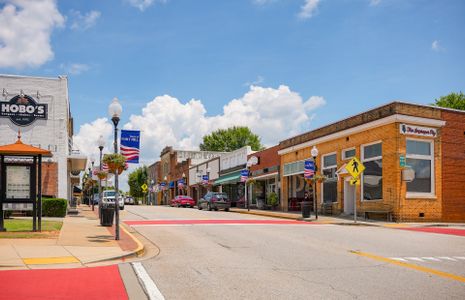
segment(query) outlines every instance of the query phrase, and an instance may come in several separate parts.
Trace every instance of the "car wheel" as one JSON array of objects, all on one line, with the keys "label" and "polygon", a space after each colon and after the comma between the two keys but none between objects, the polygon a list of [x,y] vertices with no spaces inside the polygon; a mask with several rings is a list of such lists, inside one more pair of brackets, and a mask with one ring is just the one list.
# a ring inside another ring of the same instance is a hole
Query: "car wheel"
[{"label": "car wheel", "polygon": [[229,208],[227,208],[223,209],[227,212],[229,211]]},{"label": "car wheel", "polygon": [[209,202],[207,205],[208,210],[211,211],[212,211],[212,208]]},{"label": "car wheel", "polygon": [[124,210],[124,206],[123,206],[119,208],[121,209],[119,210]]},{"label": "car wheel", "polygon": [[198,210],[202,210],[202,208],[200,204],[198,204]]},{"label": "car wheel", "polygon": [[217,211],[219,210],[218,207],[215,207],[214,210]]}]

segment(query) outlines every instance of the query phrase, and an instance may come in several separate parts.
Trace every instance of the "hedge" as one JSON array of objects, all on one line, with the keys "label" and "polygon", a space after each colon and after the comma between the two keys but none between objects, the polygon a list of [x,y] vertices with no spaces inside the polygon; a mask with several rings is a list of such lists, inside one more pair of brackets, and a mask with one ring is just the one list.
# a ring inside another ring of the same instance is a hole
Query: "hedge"
[{"label": "hedge", "polygon": [[66,199],[54,198],[43,198],[42,201],[42,215],[48,217],[64,217],[66,216],[67,208],[68,201]]}]

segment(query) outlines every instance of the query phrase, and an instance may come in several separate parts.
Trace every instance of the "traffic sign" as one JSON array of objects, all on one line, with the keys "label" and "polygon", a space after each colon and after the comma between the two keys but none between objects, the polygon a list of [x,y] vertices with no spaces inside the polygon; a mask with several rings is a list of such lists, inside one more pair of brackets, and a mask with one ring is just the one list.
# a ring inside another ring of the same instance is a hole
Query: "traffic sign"
[{"label": "traffic sign", "polygon": [[365,169],[364,165],[355,157],[353,157],[347,164],[345,167],[345,168],[350,174],[353,178],[357,178]]},{"label": "traffic sign", "polygon": [[358,178],[352,178],[350,181],[350,185],[360,185],[360,179]]},{"label": "traffic sign", "polygon": [[144,192],[147,191],[148,186],[146,186],[148,185],[144,183],[141,187]]}]

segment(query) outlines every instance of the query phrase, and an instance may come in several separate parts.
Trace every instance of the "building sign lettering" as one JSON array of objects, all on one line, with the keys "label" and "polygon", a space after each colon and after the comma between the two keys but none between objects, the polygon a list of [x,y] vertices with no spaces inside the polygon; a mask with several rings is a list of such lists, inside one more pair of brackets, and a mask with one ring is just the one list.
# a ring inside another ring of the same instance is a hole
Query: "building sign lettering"
[{"label": "building sign lettering", "polygon": [[401,124],[400,127],[400,132],[401,134],[410,135],[414,135],[428,137],[436,137],[437,135],[437,129],[425,127],[415,126],[416,125]]},{"label": "building sign lettering", "polygon": [[17,95],[8,101],[0,102],[0,117],[5,118],[9,118],[14,124],[22,127],[27,126],[31,124],[37,119],[47,119],[48,108],[47,104],[39,104],[31,97],[27,95]]}]

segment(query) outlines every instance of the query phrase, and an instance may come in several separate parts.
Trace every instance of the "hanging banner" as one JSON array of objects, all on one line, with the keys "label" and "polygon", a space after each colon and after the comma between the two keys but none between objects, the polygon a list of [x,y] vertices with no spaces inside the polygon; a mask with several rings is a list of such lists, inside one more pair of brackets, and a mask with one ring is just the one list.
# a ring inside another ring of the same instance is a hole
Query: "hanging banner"
[{"label": "hanging banner", "polygon": [[305,160],[304,167],[304,178],[309,179],[313,178],[315,171],[315,165],[313,160]]},{"label": "hanging banner", "polygon": [[249,174],[249,170],[247,169],[243,169],[245,170],[241,170],[241,182],[246,182],[248,178]]},{"label": "hanging banner", "polygon": [[209,175],[203,175],[202,178],[202,184],[207,185],[209,184]]},{"label": "hanging banner", "polygon": [[127,160],[127,163],[139,163],[140,136],[140,131],[128,130],[121,130],[121,143],[120,148],[121,154],[125,156]]}]

